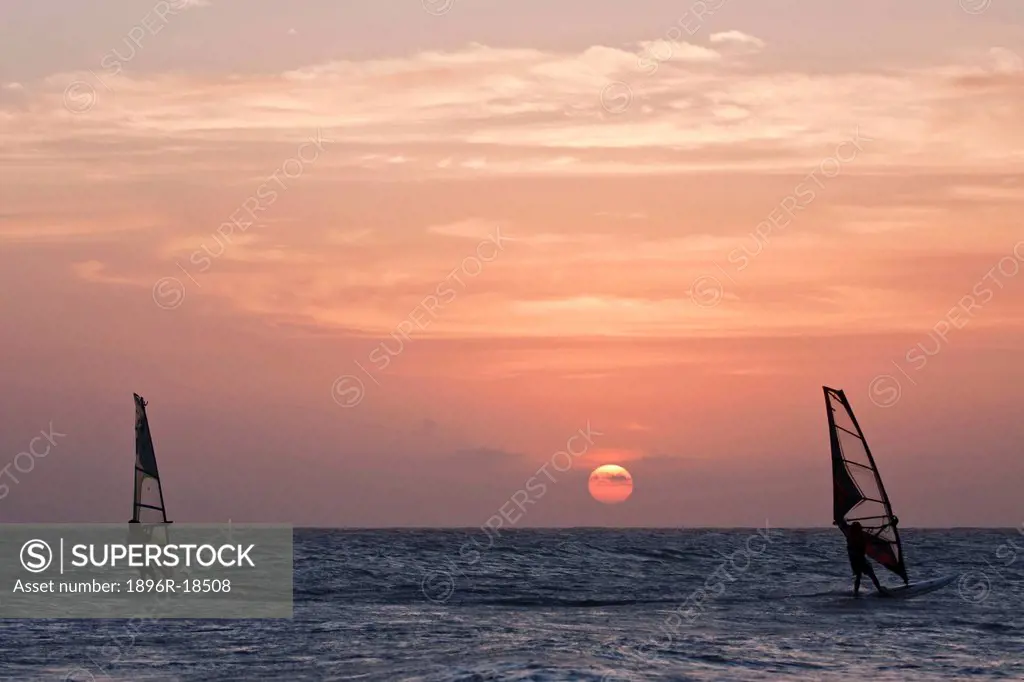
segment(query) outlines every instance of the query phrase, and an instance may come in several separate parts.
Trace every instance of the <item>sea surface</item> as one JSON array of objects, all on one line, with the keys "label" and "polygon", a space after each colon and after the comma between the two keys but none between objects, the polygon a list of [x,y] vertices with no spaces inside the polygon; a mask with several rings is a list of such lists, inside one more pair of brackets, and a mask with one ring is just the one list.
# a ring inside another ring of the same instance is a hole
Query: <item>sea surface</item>
[{"label": "sea surface", "polygon": [[[254,621],[0,621],[0,680],[308,680],[415,681],[562,680],[587,681],[686,680],[929,680],[982,679],[1024,680],[1024,534],[1017,530],[902,530],[911,581],[957,573],[958,580],[939,591],[910,600],[852,599],[852,584],[842,538],[836,530],[746,529],[742,530],[515,530],[494,538],[478,530],[295,530],[294,619]],[[878,567],[882,581],[894,586],[901,581]]]}]

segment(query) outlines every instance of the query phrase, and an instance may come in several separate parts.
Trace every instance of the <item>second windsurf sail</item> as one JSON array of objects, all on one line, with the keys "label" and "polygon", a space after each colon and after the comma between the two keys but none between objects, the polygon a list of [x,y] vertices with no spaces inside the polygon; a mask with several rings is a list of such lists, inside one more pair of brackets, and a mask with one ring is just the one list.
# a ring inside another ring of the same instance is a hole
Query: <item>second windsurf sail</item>
[{"label": "second windsurf sail", "polygon": [[139,542],[166,545],[169,541],[168,523],[162,489],[151,432],[146,411],[147,402],[138,394],[134,394],[135,408],[135,459],[133,497],[133,514],[130,523],[131,537],[134,542]]}]

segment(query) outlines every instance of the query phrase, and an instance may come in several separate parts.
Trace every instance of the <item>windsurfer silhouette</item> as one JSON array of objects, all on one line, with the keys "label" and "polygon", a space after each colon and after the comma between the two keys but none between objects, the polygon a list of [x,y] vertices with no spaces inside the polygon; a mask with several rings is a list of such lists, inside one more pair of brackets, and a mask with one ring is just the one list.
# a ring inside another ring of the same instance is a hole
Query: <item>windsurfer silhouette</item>
[{"label": "windsurfer silhouette", "polygon": [[850,525],[846,535],[847,541],[847,547],[850,563],[855,576],[854,596],[858,597],[862,575],[867,574],[881,595],[888,596],[888,591],[881,586],[868,560],[866,554],[869,537],[859,522],[855,521]]}]

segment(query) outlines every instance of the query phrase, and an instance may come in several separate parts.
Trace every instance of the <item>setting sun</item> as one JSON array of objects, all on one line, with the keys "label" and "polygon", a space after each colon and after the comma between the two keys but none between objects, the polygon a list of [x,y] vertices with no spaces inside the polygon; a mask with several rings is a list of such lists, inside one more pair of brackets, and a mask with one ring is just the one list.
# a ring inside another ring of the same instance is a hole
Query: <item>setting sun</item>
[{"label": "setting sun", "polygon": [[618,465],[608,464],[597,468],[590,474],[588,486],[590,494],[595,500],[607,504],[613,504],[620,503],[629,498],[633,490],[633,480],[631,474],[624,468]]}]

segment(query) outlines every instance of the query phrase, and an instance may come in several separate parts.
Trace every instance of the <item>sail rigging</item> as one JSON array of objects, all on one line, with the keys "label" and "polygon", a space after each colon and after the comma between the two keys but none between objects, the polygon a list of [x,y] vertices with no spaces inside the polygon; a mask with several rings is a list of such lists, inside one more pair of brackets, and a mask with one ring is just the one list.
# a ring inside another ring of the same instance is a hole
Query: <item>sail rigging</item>
[{"label": "sail rigging", "polygon": [[147,402],[138,394],[134,394],[135,406],[135,444],[136,448],[134,478],[132,523],[163,524],[169,523],[167,516],[153,442],[146,411]]},{"label": "sail rigging", "polygon": [[908,582],[904,556],[897,527],[898,519],[894,514],[876,465],[862,431],[843,391],[823,386],[829,424],[833,475],[833,521],[846,536],[850,523],[859,522],[868,535],[867,555]]}]

